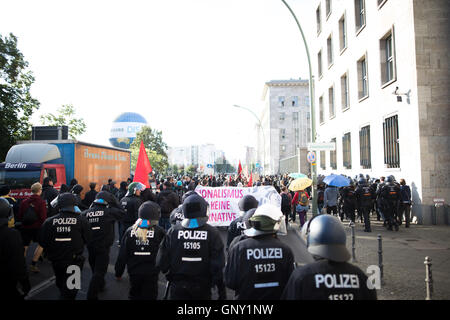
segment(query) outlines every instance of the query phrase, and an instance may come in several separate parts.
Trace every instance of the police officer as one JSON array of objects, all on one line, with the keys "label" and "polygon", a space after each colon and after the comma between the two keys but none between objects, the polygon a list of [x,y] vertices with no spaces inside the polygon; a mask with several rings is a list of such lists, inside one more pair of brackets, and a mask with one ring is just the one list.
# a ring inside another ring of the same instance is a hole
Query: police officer
[{"label": "police officer", "polygon": [[282,299],[293,300],[376,300],[376,293],[375,289],[370,289],[367,284],[367,277],[363,271],[347,262],[351,258],[346,246],[346,233],[342,225],[338,219],[329,215],[320,215],[310,220],[302,229],[302,236],[306,242],[308,250],[313,256],[316,261],[310,264],[295,269],[290,278],[282,295]]},{"label": "police officer", "polygon": [[243,233],[245,229],[245,226],[243,220],[243,215],[249,210],[258,207],[258,202],[254,196],[250,195],[246,195],[238,201],[239,212],[239,216],[234,220],[230,224],[228,229],[227,244],[227,248],[228,248],[233,239]]},{"label": "police officer", "polygon": [[385,185],[386,184],[384,175],[382,176],[377,186],[376,193],[377,197],[376,201],[378,210],[380,216],[384,221],[384,226],[386,226],[387,222],[384,215],[385,208],[384,208],[382,199],[381,195],[381,191]]},{"label": "police officer", "polygon": [[387,183],[383,186],[380,192],[380,195],[384,211],[385,220],[387,223],[387,229],[391,231],[393,230],[392,227],[394,227],[395,231],[399,231],[398,220],[398,212],[401,198],[400,193],[400,187],[395,182],[395,177],[391,175],[386,178]]},{"label": "police officer", "polygon": [[[250,219],[254,214],[257,209],[258,208],[253,208],[244,213],[244,214],[242,217],[242,221],[244,226],[244,230],[252,228],[251,224]],[[231,242],[228,248],[228,251],[237,243],[248,238],[244,231],[243,233],[234,238]]]},{"label": "police officer", "polygon": [[53,268],[56,280],[56,285],[60,291],[61,299],[66,299],[75,300],[78,290],[76,286],[72,287],[68,287],[67,282],[68,277],[71,276],[69,266],[78,266],[80,273],[85,261],[83,254],[84,247],[91,239],[91,227],[85,217],[80,215],[80,211],[76,204],[77,200],[74,194],[70,193],[62,193],[57,198],[57,206],[59,209],[59,213],[47,219],[43,224],[40,235],[39,244],[47,251],[47,257],[52,263]]},{"label": "police officer", "polygon": [[358,211],[361,212],[364,219],[365,228],[364,231],[367,232],[371,232],[370,216],[369,215],[371,210],[373,206],[374,192],[373,188],[367,184],[366,178],[360,178],[358,182],[358,186],[355,191],[357,202]]},{"label": "police officer", "polygon": [[[2,275],[0,279],[0,298],[3,302],[4,299],[23,299],[23,297],[27,295],[31,288],[28,276],[24,255],[24,249],[20,232],[8,226],[9,222],[10,221],[14,220],[13,206],[9,203],[7,199],[0,198],[0,275]],[[20,293],[17,289],[17,284],[20,284],[23,293]]]},{"label": "police officer", "polygon": [[92,234],[92,239],[87,246],[89,254],[88,260],[92,271],[92,276],[87,294],[87,300],[98,300],[98,293],[104,289],[105,283],[104,277],[108,269],[110,248],[114,241],[114,223],[122,219],[124,215],[124,211],[120,206],[114,195],[106,191],[102,191],[97,194],[96,198],[89,209],[83,212],[83,216],[87,218],[91,226]]},{"label": "police officer", "polygon": [[232,246],[229,251],[225,273],[226,284],[228,288],[235,290],[236,299],[241,300],[278,300],[280,297],[294,267],[294,257],[291,249],[277,238],[276,234],[282,224],[284,224],[283,214],[279,208],[271,204],[264,204],[257,208],[250,221],[252,228],[245,230],[244,234],[250,238],[240,241]]},{"label": "police officer", "polygon": [[140,196],[141,192],[146,189],[145,185],[139,182],[133,182],[128,186],[128,190],[124,197],[120,199],[120,203],[125,212],[125,214],[122,219],[119,223],[119,240],[121,240],[125,231],[131,226],[135,223],[138,218],[138,210],[142,203]]},{"label": "police officer", "polygon": [[345,213],[345,216],[352,222],[350,223],[355,223],[355,216],[356,202],[355,189],[354,184],[352,180],[350,180],[350,185],[343,188],[342,189],[341,193],[342,203],[342,212],[341,221],[343,221],[343,217]]},{"label": "police officer", "polygon": [[182,210],[182,205],[187,197],[191,196],[192,195],[197,194],[195,191],[191,190],[183,194],[182,198],[181,199],[181,203],[177,208],[173,209],[170,215],[169,219],[170,223],[172,226],[178,224],[179,224],[184,220],[184,216]]},{"label": "police officer", "polygon": [[130,285],[129,298],[132,300],[156,300],[158,293],[158,281],[159,269],[156,265],[156,257],[161,242],[165,235],[164,231],[158,224],[161,213],[159,205],[151,201],[146,201],[140,207],[138,212],[139,218],[134,225],[127,229],[122,239],[119,254],[115,266],[115,276],[120,281],[126,265],[130,280]]},{"label": "police officer", "polygon": [[219,299],[226,299],[222,271],[224,264],[224,246],[218,230],[214,227],[207,224],[208,218],[208,204],[200,195],[192,195],[185,199],[182,209],[185,218],[181,223],[170,228],[162,243],[158,252],[157,263],[169,282],[169,299],[174,300],[211,300],[211,288],[215,286],[219,289]]}]

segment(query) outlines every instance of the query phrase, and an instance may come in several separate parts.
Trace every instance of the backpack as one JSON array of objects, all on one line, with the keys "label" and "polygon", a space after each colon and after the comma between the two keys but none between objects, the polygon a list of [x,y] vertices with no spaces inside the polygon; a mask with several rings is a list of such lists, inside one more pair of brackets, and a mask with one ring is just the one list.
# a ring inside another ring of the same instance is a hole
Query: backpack
[{"label": "backpack", "polygon": [[309,205],[309,200],[305,192],[303,192],[299,194],[298,203],[299,205],[304,206],[304,207]]},{"label": "backpack", "polygon": [[30,204],[23,216],[22,221],[22,225],[24,226],[28,226],[32,225],[36,222],[38,221],[38,217],[34,207],[32,204]]},{"label": "backpack", "polygon": [[281,196],[281,208],[283,212],[287,212],[290,211],[291,207],[291,206],[288,194],[284,193],[282,193]]}]

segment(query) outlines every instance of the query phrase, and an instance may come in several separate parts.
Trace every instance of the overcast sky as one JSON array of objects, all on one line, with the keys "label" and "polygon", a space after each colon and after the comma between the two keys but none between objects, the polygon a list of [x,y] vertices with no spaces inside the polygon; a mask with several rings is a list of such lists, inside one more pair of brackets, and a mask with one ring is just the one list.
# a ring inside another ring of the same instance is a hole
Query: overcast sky
[{"label": "overcast sky", "polygon": [[[18,45],[36,79],[31,92],[42,104],[33,117],[33,125],[40,125],[39,115],[53,112],[63,104],[73,104],[77,111],[77,116],[84,118],[88,130],[78,140],[107,145],[112,122],[121,113],[126,111],[137,112],[144,116],[151,127],[163,131],[163,139],[171,146],[211,143],[224,150],[229,159],[243,159],[243,146],[255,144],[255,118],[248,112],[231,106],[236,104],[251,108],[258,114],[262,108],[262,92],[266,81],[309,77],[306,55],[300,33],[290,13],[281,0],[169,0],[85,1],[1,0],[0,34],[4,36],[11,32],[18,37]],[[309,10],[312,0],[287,0],[301,22],[307,37],[315,27],[314,10]]]}]

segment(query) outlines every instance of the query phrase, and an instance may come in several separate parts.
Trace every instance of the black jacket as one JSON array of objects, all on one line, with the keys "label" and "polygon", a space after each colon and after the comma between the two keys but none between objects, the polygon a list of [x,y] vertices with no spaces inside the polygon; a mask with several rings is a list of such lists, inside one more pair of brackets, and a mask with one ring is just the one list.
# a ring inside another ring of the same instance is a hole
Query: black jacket
[{"label": "black jacket", "polygon": [[47,208],[47,217],[53,216],[57,213],[57,209],[52,207],[51,203],[59,194],[58,192],[53,186],[49,185],[44,185],[42,188],[42,192],[41,196],[44,201],[46,202]]},{"label": "black jacket", "polygon": [[121,221],[127,224],[134,224],[138,218],[138,210],[142,203],[142,200],[138,197],[134,195],[124,197],[120,200],[120,204],[123,209],[125,213]]},{"label": "black jacket", "polygon": [[24,286],[29,286],[28,275],[24,255],[24,249],[20,232],[12,228],[8,228],[7,223],[0,226],[0,275],[1,273],[0,282],[0,296],[3,297],[3,293],[9,293],[2,290],[15,290],[17,283],[21,283]]},{"label": "black jacket", "polygon": [[86,192],[85,196],[83,200],[83,204],[88,208],[89,208],[95,199],[96,196],[98,192],[95,190],[89,190],[91,191]]},{"label": "black jacket", "polygon": [[169,217],[171,212],[176,208],[178,207],[179,203],[179,199],[177,194],[170,190],[166,189],[158,193],[156,201],[160,206],[161,208],[161,216],[164,217]]},{"label": "black jacket", "polygon": [[355,191],[357,202],[357,204],[358,208],[365,207],[372,207],[373,203],[374,195],[375,193],[372,187],[365,185],[359,185]]},{"label": "black jacket", "polygon": [[237,300],[277,300],[279,299],[290,276],[294,268],[294,257],[291,249],[272,234],[244,239],[238,242],[230,248],[225,271],[225,276],[226,286],[235,291]]},{"label": "black jacket", "polygon": [[159,273],[159,269],[156,265],[156,259],[159,247],[165,235],[164,230],[158,226],[154,226],[148,230],[148,237],[147,241],[141,241],[136,235],[133,230],[133,226],[127,229],[122,239],[119,254],[115,266],[115,273],[116,277],[121,277],[127,265],[128,274],[150,275]]},{"label": "black jacket", "polygon": [[91,231],[91,227],[85,217],[77,213],[63,211],[58,214],[47,219],[42,226],[40,231],[39,244],[46,250],[49,260],[53,262],[59,262],[70,263],[74,260],[74,255],[83,255],[84,246],[90,241],[92,236]]},{"label": "black jacket", "polygon": [[82,213],[82,216],[86,218],[89,222],[91,227],[92,233],[92,239],[87,245],[97,248],[108,248],[113,244],[114,240],[114,222],[122,219],[124,215],[124,210],[117,207],[112,207],[106,206],[101,204],[93,203],[90,208]]},{"label": "black jacket", "polygon": [[219,284],[223,284],[223,279],[222,270],[224,266],[224,246],[219,231],[213,226],[206,224],[198,228],[192,229],[186,229],[179,224],[170,228],[162,243],[158,252],[157,261],[157,265],[166,276],[169,281],[184,281],[196,283],[209,287]]},{"label": "black jacket", "polygon": [[243,220],[243,216],[239,216],[234,220],[230,223],[228,230],[227,239],[227,248],[229,247],[234,238],[241,235],[245,229],[245,225]]},{"label": "black jacket", "polygon": [[302,267],[297,268],[292,274],[282,295],[282,299],[291,300],[377,300],[376,289],[368,289],[367,284],[367,276],[357,267],[345,262],[343,263],[334,262],[327,260],[320,260]]}]

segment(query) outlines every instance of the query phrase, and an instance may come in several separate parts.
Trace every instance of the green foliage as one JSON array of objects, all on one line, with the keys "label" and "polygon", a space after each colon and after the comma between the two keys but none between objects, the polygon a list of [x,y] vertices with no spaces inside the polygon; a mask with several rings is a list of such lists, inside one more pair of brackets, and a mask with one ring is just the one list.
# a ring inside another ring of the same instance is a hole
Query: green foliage
[{"label": "green foliage", "polygon": [[69,133],[70,139],[76,139],[76,136],[83,134],[86,130],[86,125],[83,118],[75,118],[75,109],[72,105],[68,104],[64,105],[57,110],[58,114],[56,115],[50,113],[45,115],[41,115],[40,118],[43,125],[56,126],[64,126],[64,125],[68,126]]},{"label": "green foliage", "polygon": [[30,119],[34,111],[39,108],[39,101],[31,96],[30,89],[35,80],[31,71],[27,70],[28,62],[24,60],[24,55],[17,49],[17,39],[11,32],[7,38],[0,35],[0,160],[4,159],[8,150],[12,146],[19,140],[27,140],[31,138],[31,126]]},{"label": "green foliage", "polygon": [[161,173],[168,169],[169,166],[167,153],[166,152],[167,148],[167,144],[163,141],[162,136],[162,131],[154,130],[147,126],[143,126],[139,132],[137,133],[136,138],[130,146],[130,150],[132,151],[131,158],[132,165],[131,163],[132,170],[135,170],[140,147],[140,143],[142,139],[148,156],[152,167],[154,171]]},{"label": "green foliage", "polygon": [[189,165],[186,169],[186,174],[190,176],[194,176],[196,174],[197,170],[197,166]]}]

